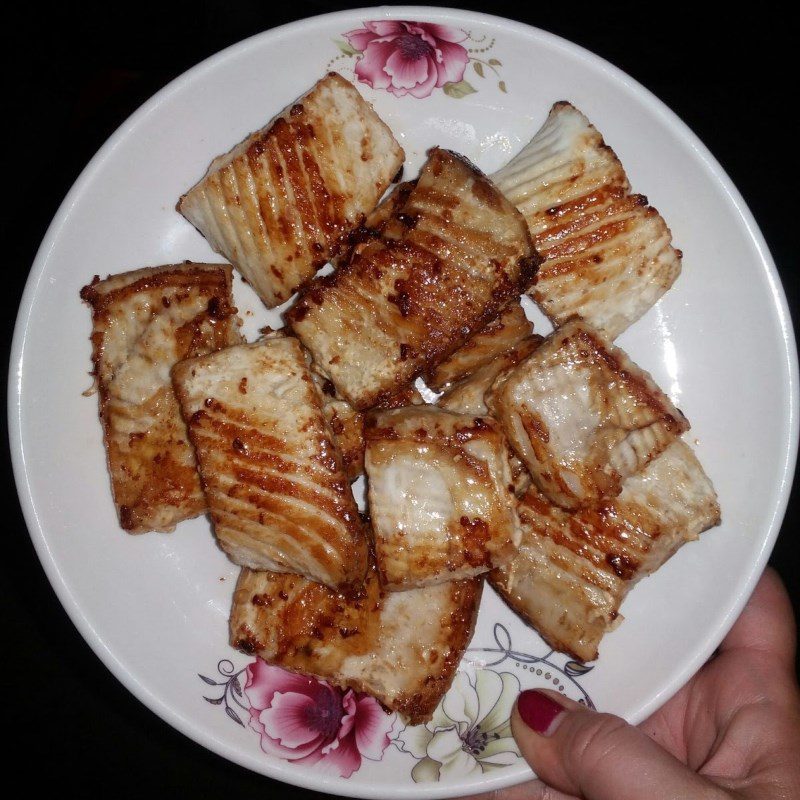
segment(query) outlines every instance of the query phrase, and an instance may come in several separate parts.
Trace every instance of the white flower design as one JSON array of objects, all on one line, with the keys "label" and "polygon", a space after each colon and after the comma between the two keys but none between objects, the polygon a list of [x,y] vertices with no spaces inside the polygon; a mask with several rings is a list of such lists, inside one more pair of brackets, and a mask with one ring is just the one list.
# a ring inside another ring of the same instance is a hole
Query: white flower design
[{"label": "white flower design", "polygon": [[477,671],[474,684],[464,672],[458,673],[450,689],[437,708],[429,722],[423,725],[405,727],[394,741],[401,750],[414,756],[419,761],[411,771],[414,782],[432,782],[451,777],[463,778],[510,765],[521,756],[511,733],[510,717],[513,704],[520,690],[520,681],[511,673],[484,669]]}]

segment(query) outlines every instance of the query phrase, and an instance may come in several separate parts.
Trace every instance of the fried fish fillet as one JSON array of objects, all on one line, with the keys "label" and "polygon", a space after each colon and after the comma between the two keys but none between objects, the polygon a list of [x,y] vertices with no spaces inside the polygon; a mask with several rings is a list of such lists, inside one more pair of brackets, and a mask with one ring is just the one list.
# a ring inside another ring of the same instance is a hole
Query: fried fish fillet
[{"label": "fried fish fillet", "polygon": [[332,72],[262,129],[254,133],[230,151],[214,160],[202,180],[180,198],[178,209],[205,237],[213,249],[231,260],[269,308],[284,302],[334,255],[348,235],[375,206],[403,164],[404,153],[391,132],[353,85],[337,74]]},{"label": "fried fish fillet", "polygon": [[457,154],[434,148],[403,204],[398,204],[391,219],[382,225],[380,235],[356,246],[348,263],[330,275],[313,280],[286,315],[287,322],[312,354],[316,364],[331,379],[340,395],[360,411],[376,405],[449,356],[472,335],[494,319],[508,302],[531,285],[538,261],[523,217],[474,166]]},{"label": "fried fish fillet", "polygon": [[212,351],[239,342],[239,323],[231,296],[231,267],[221,264],[188,263],[141,269],[96,280],[81,290],[81,297],[93,307],[93,363],[99,394],[101,418],[114,499],[121,526],[130,533],[173,530],[177,522],[205,512],[206,505],[197,473],[195,458],[170,380],[170,369],[178,360]]},{"label": "fried fish fillet", "polygon": [[367,541],[338,451],[322,410],[322,400],[312,378],[299,342],[292,337],[278,336],[179,363],[173,370],[175,389],[195,447],[202,481],[218,542],[235,563],[253,568],[296,573],[334,587],[364,578],[367,562]]},{"label": "fried fish fillet", "polygon": [[490,363],[494,358],[507,352],[533,332],[533,325],[527,318],[520,302],[511,302],[499,315],[482,330],[474,335],[460,348],[425,377],[426,384],[435,391],[442,391],[472,374],[484,365]]},{"label": "fried fish fillet", "polygon": [[552,333],[523,363],[497,378],[486,402],[503,427],[512,447],[527,467],[536,485],[550,500],[567,509],[591,505],[602,498],[618,495],[624,478],[636,473],[690,427],[688,422],[647,373],[632,362],[625,353],[577,317]]},{"label": "fried fish fillet", "polygon": [[595,660],[601,637],[619,623],[619,606],[635,582],[659,568],[683,543],[696,539],[701,532],[720,523],[720,510],[714,489],[691,448],[678,439],[640,473],[627,479],[620,495],[593,510],[581,510],[571,514],[554,505],[532,487],[518,506],[523,532],[518,555],[506,565],[490,573],[490,582],[516,612],[537,629],[550,646],[584,661]]},{"label": "fried fish fillet", "polygon": [[427,722],[452,682],[459,663],[473,633],[482,590],[482,579],[467,579],[404,592],[384,593],[372,566],[363,585],[342,594],[297,576],[242,569],[234,596],[230,622],[231,646],[262,657],[267,663],[321,678],[339,686],[369,693],[389,709],[401,713],[411,725]]},{"label": "fried fish fillet", "polygon": [[429,405],[375,413],[367,420],[365,466],[368,478],[368,495],[376,560],[382,584],[389,590],[404,590],[477,575],[509,560],[515,554],[519,533],[506,444],[499,426],[491,419],[447,412]]},{"label": "fried fish fillet", "polygon": [[528,222],[537,249],[544,259],[532,295],[556,327],[576,313],[612,340],[647,311],[676,280],[681,271],[681,253],[671,245],[671,233],[663,219],[643,195],[633,194],[621,162],[586,117],[568,102],[554,104],[547,120],[528,145],[492,178],[498,186],[521,211]]}]

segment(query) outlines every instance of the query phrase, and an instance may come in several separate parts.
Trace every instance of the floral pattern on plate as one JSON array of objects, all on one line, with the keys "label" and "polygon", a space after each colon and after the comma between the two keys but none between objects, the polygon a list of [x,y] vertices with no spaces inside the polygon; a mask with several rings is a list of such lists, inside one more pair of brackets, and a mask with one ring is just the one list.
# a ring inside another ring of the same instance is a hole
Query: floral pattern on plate
[{"label": "floral pattern on plate", "polygon": [[511,734],[510,717],[513,706],[520,689],[520,680],[510,672],[499,673],[489,669],[479,669],[473,682],[465,672],[459,671],[450,689],[440,703],[429,722],[423,725],[409,726],[400,731],[394,742],[404,752],[410,753],[418,761],[410,773],[414,782],[431,782],[454,775],[468,777],[513,764],[521,755]]},{"label": "floral pattern on plate", "polygon": [[[203,697],[209,704],[224,707],[228,717],[242,727],[248,727],[257,733],[264,754],[346,779],[363,767],[365,761],[382,762],[392,743],[399,754],[411,755],[415,761],[408,775],[415,783],[460,780],[516,764],[521,756],[511,733],[510,718],[513,705],[521,689],[547,686],[593,708],[591,697],[577,681],[593,668],[570,660],[559,666],[558,659],[564,659],[550,650],[541,656],[514,650],[507,627],[496,622],[493,629],[495,646],[468,648],[456,677],[428,723],[414,726],[404,725],[396,713],[387,713],[373,697],[359,691],[343,690],[317,678],[301,675],[270,665],[258,657],[238,670],[228,658],[216,665],[221,680],[198,675],[208,685],[222,690],[215,696]],[[507,668],[501,672],[492,668],[507,662]]]},{"label": "floral pattern on plate", "polygon": [[340,689],[316,678],[290,672],[257,659],[235,673],[231,661],[222,660],[217,669],[227,680],[218,682],[204,676],[199,676],[209,685],[224,686],[222,696],[204,699],[216,706],[224,702],[227,715],[243,726],[240,713],[249,719],[249,726],[260,735],[260,747],[266,754],[293,762],[313,766],[319,771],[347,779],[361,767],[362,759],[379,761],[389,744],[396,715],[386,713],[375,699],[363,693]]},{"label": "floral pattern on plate", "polygon": [[419,99],[429,97],[437,88],[456,100],[474,93],[478,90],[465,77],[470,63],[475,74],[483,79],[492,73],[498,80],[498,88],[503,92],[507,92],[505,81],[500,79],[501,62],[495,57],[485,58],[484,54],[494,47],[495,40],[484,36],[476,39],[470,31],[442,24],[403,20],[372,20],[363,22],[363,27],[342,33],[342,39],[334,40],[342,53],[328,63],[328,69],[333,68],[340,59],[355,58],[353,70],[355,78],[373,89],[387,91],[398,97],[411,96]]}]

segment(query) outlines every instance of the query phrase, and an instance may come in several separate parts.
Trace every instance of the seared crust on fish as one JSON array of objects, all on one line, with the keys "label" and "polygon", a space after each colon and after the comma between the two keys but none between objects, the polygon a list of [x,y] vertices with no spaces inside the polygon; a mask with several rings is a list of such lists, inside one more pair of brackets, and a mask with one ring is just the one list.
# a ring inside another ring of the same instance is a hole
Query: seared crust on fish
[{"label": "seared crust on fish", "polygon": [[403,164],[404,153],[391,132],[353,85],[336,73],[330,73],[262,129],[254,133],[228,153],[213,160],[204,178],[179,199],[178,210],[205,236],[212,248],[233,263],[269,308],[284,302],[345,244],[347,236],[375,206]]},{"label": "seared crust on fish", "polygon": [[461,347],[425,377],[426,384],[434,391],[443,391],[457,382],[469,376],[496,357],[508,352],[521,341],[533,333],[533,324],[528,320],[520,302],[512,302],[502,311],[498,317],[473,336]]},{"label": "seared crust on fish", "polygon": [[647,311],[676,280],[681,271],[681,253],[671,245],[671,233],[663,219],[643,195],[633,194],[621,163],[586,117],[568,102],[554,104],[547,120],[528,145],[492,178],[526,218],[536,247],[544,259],[532,295],[556,327],[573,315],[579,315],[612,340]]},{"label": "seared crust on fish", "polygon": [[509,560],[515,552],[519,536],[506,444],[499,426],[491,419],[452,413],[430,406],[422,406],[370,414],[365,430],[366,445],[365,466],[368,478],[368,494],[376,560],[382,584],[389,590],[404,590],[477,575]]},{"label": "seared crust on fish", "polygon": [[387,709],[401,713],[410,725],[427,722],[453,680],[463,654],[473,634],[482,588],[482,579],[467,579],[404,592],[383,593],[373,566],[363,585],[340,593],[297,576],[243,569],[236,587],[230,621],[231,645],[283,668],[321,678],[341,687],[370,693]]},{"label": "seared crust on fish", "polygon": [[537,487],[553,502],[568,509],[596,504],[602,497],[612,497],[620,493],[623,479],[639,471],[690,427],[688,422],[647,373],[632,362],[625,353],[577,317],[552,333],[525,361],[497,378],[486,403],[500,422],[512,446],[527,467]]},{"label": "seared crust on fish", "polygon": [[231,267],[221,264],[188,263],[141,269],[96,280],[81,290],[81,298],[91,305],[93,313],[93,360],[113,496],[121,526],[130,533],[174,530],[176,523],[204,512],[206,508],[193,452],[170,379],[170,369],[179,360],[213,351],[240,341],[239,323],[231,296]]},{"label": "seared crust on fish", "polygon": [[683,543],[696,539],[702,531],[720,523],[720,510],[713,487],[689,445],[678,439],[640,473],[627,479],[620,495],[592,510],[580,510],[571,514],[551,503],[532,486],[518,507],[523,533],[518,555],[509,563],[489,574],[490,582],[509,605],[537,630],[550,646],[584,661],[595,660],[601,637],[620,622],[619,607],[634,582],[658,569]]},{"label": "seared crust on fish", "polygon": [[334,587],[363,579],[367,563],[367,542],[341,459],[322,410],[322,400],[312,378],[300,343],[292,337],[276,336],[253,344],[232,347],[209,356],[180,362],[173,370],[174,384],[197,456],[199,468],[218,542],[234,562],[251,568],[296,573]]},{"label": "seared crust on fish", "polygon": [[350,261],[331,275],[315,279],[285,316],[288,323],[312,354],[316,364],[332,380],[341,396],[361,411],[386,400],[424,371],[431,370],[498,315],[501,310],[534,280],[538,259],[522,216],[471,163],[451,152],[433,148],[416,184],[388,222],[383,223],[378,238],[371,238],[355,247]]}]

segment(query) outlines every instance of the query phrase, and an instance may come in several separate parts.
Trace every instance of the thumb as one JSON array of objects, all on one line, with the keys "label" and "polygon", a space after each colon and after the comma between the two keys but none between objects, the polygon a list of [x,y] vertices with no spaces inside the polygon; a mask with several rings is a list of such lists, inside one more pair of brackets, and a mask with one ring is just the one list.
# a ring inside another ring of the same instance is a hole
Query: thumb
[{"label": "thumb", "polygon": [[512,731],[524,757],[541,780],[558,791],[592,800],[665,800],[675,798],[703,798],[717,795],[718,790],[710,783],[687,768],[643,733],[618,717],[595,712],[552,691],[528,690],[520,694],[512,716]]}]

